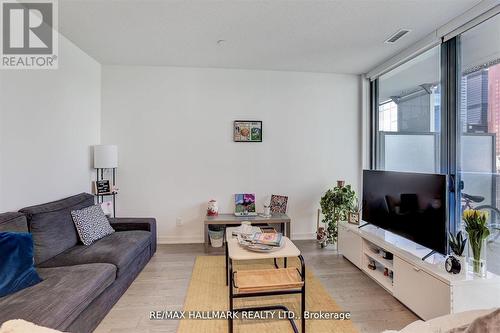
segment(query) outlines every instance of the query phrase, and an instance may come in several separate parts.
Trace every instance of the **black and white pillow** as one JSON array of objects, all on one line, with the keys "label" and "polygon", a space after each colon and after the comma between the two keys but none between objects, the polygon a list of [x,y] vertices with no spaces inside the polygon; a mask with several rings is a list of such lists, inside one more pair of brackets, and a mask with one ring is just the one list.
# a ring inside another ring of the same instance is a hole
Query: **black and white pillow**
[{"label": "black and white pillow", "polygon": [[94,205],[80,210],[70,211],[76,228],[83,245],[89,245],[98,240],[114,232],[100,205]]}]

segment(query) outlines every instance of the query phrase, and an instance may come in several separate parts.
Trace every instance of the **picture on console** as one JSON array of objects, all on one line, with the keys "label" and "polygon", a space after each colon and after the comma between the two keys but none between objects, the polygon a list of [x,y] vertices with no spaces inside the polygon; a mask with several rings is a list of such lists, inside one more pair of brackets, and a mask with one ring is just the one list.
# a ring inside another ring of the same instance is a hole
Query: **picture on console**
[{"label": "picture on console", "polygon": [[235,194],[235,214],[240,215],[251,215],[256,214],[255,194]]}]

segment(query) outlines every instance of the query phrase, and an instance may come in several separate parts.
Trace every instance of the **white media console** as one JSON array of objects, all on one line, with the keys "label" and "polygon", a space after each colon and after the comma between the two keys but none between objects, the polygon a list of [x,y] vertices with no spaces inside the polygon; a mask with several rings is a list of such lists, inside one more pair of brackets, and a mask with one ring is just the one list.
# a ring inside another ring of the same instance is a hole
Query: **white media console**
[{"label": "white media console", "polygon": [[[480,278],[471,273],[453,275],[445,271],[444,264],[445,259],[442,255],[436,254],[431,256],[424,261],[422,259],[430,250],[402,237],[372,225],[367,225],[362,228],[343,222],[339,224],[338,246],[341,254],[373,279],[421,318],[426,320],[447,314],[470,310],[500,307],[500,276],[488,272],[487,278]],[[375,249],[380,249],[393,254],[393,260],[384,259]],[[377,268],[373,270],[367,267],[371,259],[375,261]],[[385,268],[393,272],[392,277],[384,275]]]}]

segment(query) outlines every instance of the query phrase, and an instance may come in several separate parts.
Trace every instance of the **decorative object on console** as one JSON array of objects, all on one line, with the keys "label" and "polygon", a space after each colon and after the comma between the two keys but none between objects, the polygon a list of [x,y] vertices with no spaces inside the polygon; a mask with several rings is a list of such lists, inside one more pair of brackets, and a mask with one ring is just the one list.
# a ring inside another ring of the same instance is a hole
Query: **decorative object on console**
[{"label": "decorative object on console", "polygon": [[371,270],[376,270],[377,266],[376,268],[376,262],[374,260],[370,259],[367,267]]},{"label": "decorative object on console", "polygon": [[474,274],[482,277],[486,276],[486,268],[485,251],[483,251],[486,245],[486,240],[490,233],[487,224],[487,219],[488,215],[486,212],[475,210],[465,210],[463,213],[463,219],[465,226],[465,231],[467,232],[469,241],[469,246],[472,253],[471,264]]},{"label": "decorative object on console", "polygon": [[272,216],[271,213],[270,205],[266,204],[264,204],[263,207],[263,214],[260,215],[263,217],[270,217]]},{"label": "decorative object on console", "polygon": [[[94,145],[94,167],[97,173],[96,180],[94,184],[95,190],[94,194],[97,196],[98,203],[104,203],[105,196],[111,196],[113,209],[113,217],[116,217],[116,196],[117,192],[116,181],[116,169],[118,166],[118,153],[116,145]],[[108,179],[108,189],[111,189],[106,193],[98,193],[97,190],[99,186],[96,182],[104,181],[104,173],[106,169],[112,169],[112,182],[110,185]]]},{"label": "decorative object on console", "polygon": [[450,247],[454,254],[458,256],[463,256],[467,239],[462,236],[462,231],[459,231],[455,237],[452,233],[449,233],[449,243]]},{"label": "decorative object on console", "polygon": [[321,209],[324,216],[322,221],[326,226],[328,234],[328,243],[332,244],[337,242],[338,230],[338,221],[346,221],[348,218],[348,213],[353,210],[356,194],[352,189],[350,185],[345,185],[345,181],[339,180],[336,187],[327,191],[320,200]]},{"label": "decorative object on console", "polygon": [[445,268],[448,273],[455,274],[459,274],[462,269],[462,267],[460,261],[453,256],[448,256],[445,262]]},{"label": "decorative object on console", "polygon": [[273,195],[275,194],[271,195],[270,204],[270,213],[277,213],[286,214],[287,208],[288,197],[287,196],[279,195]]},{"label": "decorative object on console", "polygon": [[235,215],[240,216],[255,216],[257,215],[256,210],[255,198],[255,194],[235,194]]},{"label": "decorative object on console", "polygon": [[207,215],[208,216],[218,216],[218,204],[216,200],[213,199],[208,202]]},{"label": "decorative object on console", "polygon": [[455,258],[459,261],[460,267],[457,273],[460,273],[465,274],[466,272],[466,257],[463,255],[467,241],[467,239],[463,237],[462,232],[463,231],[459,231],[455,237],[452,233],[449,233],[449,244],[452,251],[457,257]]},{"label": "decorative object on console", "polygon": [[262,142],[262,121],[235,120],[233,127],[233,138],[234,142]]}]

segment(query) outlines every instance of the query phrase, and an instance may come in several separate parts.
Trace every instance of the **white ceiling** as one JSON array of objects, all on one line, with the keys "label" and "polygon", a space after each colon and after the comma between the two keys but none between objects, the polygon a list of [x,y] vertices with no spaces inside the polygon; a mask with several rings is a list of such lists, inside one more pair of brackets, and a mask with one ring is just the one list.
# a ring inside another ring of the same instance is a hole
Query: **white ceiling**
[{"label": "white ceiling", "polygon": [[[59,0],[59,31],[100,62],[104,64],[125,65],[178,66],[234,68],[346,73],[360,74],[366,72],[480,2],[479,0],[383,0],[289,1],[272,0],[262,1],[216,1],[88,0]],[[388,37],[402,27],[413,30],[394,45],[383,43]],[[223,45],[218,46],[217,40],[227,40]]]}]

